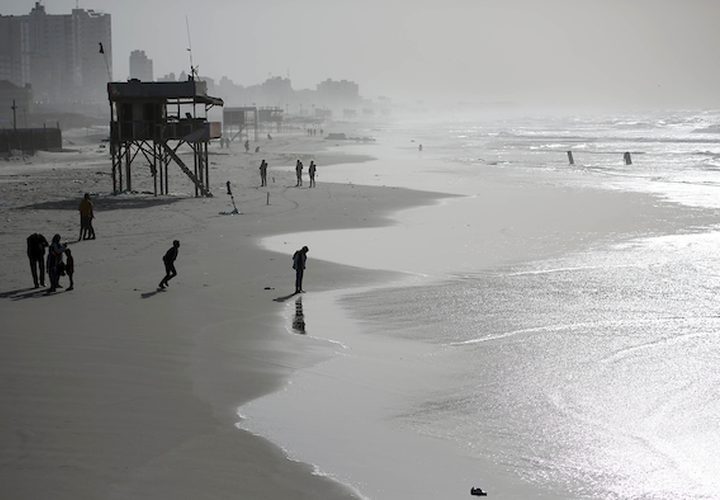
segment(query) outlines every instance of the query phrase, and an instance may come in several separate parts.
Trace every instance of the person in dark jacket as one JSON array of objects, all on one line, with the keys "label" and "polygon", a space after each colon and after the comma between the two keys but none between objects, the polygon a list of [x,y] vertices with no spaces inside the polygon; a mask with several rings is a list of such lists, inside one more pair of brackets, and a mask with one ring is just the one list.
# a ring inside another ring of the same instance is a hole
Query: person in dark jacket
[{"label": "person in dark jacket", "polygon": [[158,286],[159,289],[163,289],[169,285],[169,281],[177,275],[177,272],[175,268],[174,263],[177,257],[180,244],[178,240],[173,240],[173,246],[167,251],[163,257],[163,261],[165,266],[166,274],[164,278],[161,281]]},{"label": "person in dark jacket", "polygon": [[309,188],[310,186],[311,188],[316,186],[315,180],[316,172],[316,165],[314,161],[311,161],[309,167],[308,172],[310,180]]},{"label": "person in dark jacket", "polygon": [[41,234],[37,233],[32,233],[27,239],[27,255],[29,260],[34,286],[34,288],[38,288],[41,286],[45,287],[45,250],[49,245],[45,237]]},{"label": "person in dark jacket", "polygon": [[47,269],[50,280],[50,287],[47,292],[50,293],[55,292],[58,287],[62,288],[59,284],[59,280],[61,272],[64,268],[63,257],[66,247],[61,242],[61,237],[59,234],[55,234],[52,239],[49,249],[47,260]]},{"label": "person in dark jacket", "polygon": [[92,221],[94,218],[94,206],[90,198],[89,193],[85,193],[84,196],[79,205],[79,209],[81,221],[80,234],[78,241],[88,239],[95,239],[95,233],[92,225]]},{"label": "person in dark jacket", "polygon": [[268,165],[264,158],[261,162],[259,169],[261,178],[261,187],[266,186],[267,186],[267,171]]},{"label": "person in dark jacket", "polygon": [[74,283],[73,279],[74,269],[74,259],[70,249],[66,247],[65,254],[66,258],[65,267],[65,272],[69,280],[69,285],[66,291],[70,291],[74,289]]},{"label": "person in dark jacket", "polygon": [[302,289],[302,283],[307,260],[307,254],[309,250],[307,246],[303,246],[301,249],[295,252],[292,258],[293,262],[293,268],[296,272],[295,293],[301,293],[305,290]]},{"label": "person in dark jacket", "polygon": [[295,166],[296,176],[296,187],[298,187],[302,186],[302,178],[303,164],[299,158],[296,162],[296,168]]}]

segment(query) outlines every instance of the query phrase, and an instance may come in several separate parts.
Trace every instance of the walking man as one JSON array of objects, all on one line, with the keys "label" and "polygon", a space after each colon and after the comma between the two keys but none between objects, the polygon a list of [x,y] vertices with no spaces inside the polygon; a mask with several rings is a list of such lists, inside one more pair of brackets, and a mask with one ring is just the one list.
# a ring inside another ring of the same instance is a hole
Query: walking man
[{"label": "walking man", "polygon": [[180,244],[179,240],[173,240],[173,246],[167,251],[163,257],[163,263],[164,261],[166,275],[161,281],[158,286],[159,289],[163,289],[169,285],[169,281],[177,275],[177,272],[175,268],[174,263],[177,257]]},{"label": "walking man", "polygon": [[267,169],[268,165],[264,158],[261,162],[259,169],[261,177],[261,187],[266,186],[267,186]]},{"label": "walking man", "polygon": [[311,162],[308,170],[310,181],[309,187],[311,188],[316,186],[315,180],[316,170],[316,166],[313,160]]},{"label": "walking man", "polygon": [[29,260],[34,286],[34,288],[39,288],[39,286],[45,286],[45,254],[44,256],[45,248],[49,246],[49,245],[45,237],[41,234],[37,233],[32,233],[27,239],[27,255]]},{"label": "walking man", "polygon": [[302,285],[303,278],[305,267],[306,269],[307,253],[309,252],[309,248],[307,246],[303,246],[301,249],[295,252],[292,258],[293,260],[293,268],[296,272],[295,290],[295,294],[303,292]]}]

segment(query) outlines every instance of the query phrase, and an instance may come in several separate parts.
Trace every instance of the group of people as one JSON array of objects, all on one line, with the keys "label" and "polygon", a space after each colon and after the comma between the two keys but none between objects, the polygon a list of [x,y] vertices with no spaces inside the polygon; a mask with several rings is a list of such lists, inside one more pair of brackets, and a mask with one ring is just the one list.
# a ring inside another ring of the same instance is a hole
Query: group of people
[{"label": "group of people", "polygon": [[[304,166],[301,160],[299,158],[296,162],[295,172],[296,170],[296,187],[299,187],[303,185],[302,173]],[[309,187],[311,188],[316,186],[315,178],[316,174],[316,165],[314,161],[311,161],[308,169],[308,173],[310,181]]]},{"label": "group of people", "polygon": [[[67,243],[62,243],[60,234],[55,234],[50,243],[41,233],[34,233],[27,237],[27,254],[31,270],[34,288],[46,287],[45,278],[46,272],[49,279],[49,287],[46,293],[53,293],[63,287],[60,283],[60,276],[67,276],[69,280],[67,291],[74,290],[74,258]],[[92,222],[94,218],[94,207],[89,193],[85,193],[78,207],[80,215],[80,230],[78,241],[96,238]],[[47,248],[47,256],[44,254]]]},{"label": "group of people", "polygon": [[[317,135],[318,131],[318,129],[314,128],[310,128],[306,129],[307,136],[313,136]],[[323,133],[323,129],[319,129],[319,133],[322,137]]]},{"label": "group of people", "polygon": [[[61,276],[68,276],[69,282],[68,291],[73,290],[74,286],[73,276],[74,272],[74,259],[71,251],[65,243],[61,243],[61,238],[60,234],[55,234],[50,243],[41,233],[34,233],[27,237],[27,254],[30,265],[34,288],[45,287],[45,275],[46,269],[50,284],[46,293],[52,293],[63,286],[59,282]],[[46,247],[48,251],[46,258],[45,254]]]},{"label": "group of people", "polygon": [[[41,233],[34,233],[27,237],[27,255],[30,265],[34,288],[45,287],[45,275],[47,271],[49,282],[48,294],[56,292],[58,288],[64,288],[60,283],[60,276],[67,276],[69,281],[67,291],[74,290],[74,258],[67,243],[62,243],[60,234],[55,234],[50,243]],[[88,193],[85,194],[79,206],[81,221],[80,234],[78,240],[95,239],[95,234],[92,222],[94,217],[93,204]],[[167,250],[162,259],[165,267],[165,275],[157,286],[159,290],[165,289],[173,278],[178,275],[175,265],[179,250],[180,244],[179,240],[174,240],[172,246]],[[301,293],[303,277],[309,248],[305,246],[295,252],[292,258],[292,266],[296,273],[295,288],[295,293]],[[264,159],[260,166],[262,185],[267,185],[267,163]],[[312,161],[309,168],[311,183],[314,187],[315,165]],[[302,162],[298,159],[299,169],[299,185],[301,185]],[[47,256],[44,254],[47,248]]]},{"label": "group of people", "polygon": [[[302,161],[298,159],[296,162],[295,170],[296,174],[296,187],[301,187],[303,184],[303,180],[302,175],[304,167]],[[316,187],[316,179],[317,166],[314,161],[311,161],[308,169],[308,173],[310,182],[309,187]],[[268,164],[264,158],[260,164],[259,169],[261,180],[261,187],[267,186],[267,174]]]}]

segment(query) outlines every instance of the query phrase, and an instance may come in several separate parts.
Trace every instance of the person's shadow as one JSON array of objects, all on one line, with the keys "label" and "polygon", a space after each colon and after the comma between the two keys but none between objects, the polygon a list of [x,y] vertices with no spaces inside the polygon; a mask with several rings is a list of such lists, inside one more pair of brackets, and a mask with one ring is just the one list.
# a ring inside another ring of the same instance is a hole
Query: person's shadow
[{"label": "person's shadow", "polygon": [[141,293],[141,298],[146,299],[152,297],[160,293],[163,293],[167,290],[158,288],[159,289],[153,290],[155,291]]},{"label": "person's shadow", "polygon": [[295,292],[285,296],[279,297],[274,298],[273,301],[282,303],[294,296],[298,294],[298,292]]},{"label": "person's shadow", "polygon": [[26,292],[30,292],[31,294],[37,290],[40,290],[33,287],[26,287],[28,288],[15,289],[4,292],[0,292],[0,298],[14,298],[19,295],[25,294]]}]

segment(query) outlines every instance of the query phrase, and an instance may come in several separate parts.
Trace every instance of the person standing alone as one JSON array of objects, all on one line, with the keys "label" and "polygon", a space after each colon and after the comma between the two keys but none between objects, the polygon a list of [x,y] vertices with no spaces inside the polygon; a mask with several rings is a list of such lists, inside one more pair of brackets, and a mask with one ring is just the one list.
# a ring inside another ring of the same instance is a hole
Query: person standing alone
[{"label": "person standing alone", "polygon": [[303,163],[298,159],[296,162],[296,177],[297,181],[296,183],[296,187],[298,187],[302,186],[302,179]]},{"label": "person standing alone", "polygon": [[307,246],[303,246],[302,248],[294,253],[292,258],[293,262],[293,268],[296,272],[295,293],[301,293],[305,290],[302,289],[302,283],[307,260],[307,253],[309,252],[309,248]]},{"label": "person standing alone", "polygon": [[261,178],[261,187],[267,186],[267,170],[268,166],[267,162],[263,159],[261,162],[259,169]]},{"label": "person standing alone", "polygon": [[308,171],[310,182],[309,187],[311,188],[316,186],[315,180],[316,170],[316,165],[313,160],[312,162],[311,160]]},{"label": "person standing alone", "polygon": [[159,289],[163,289],[170,283],[168,282],[178,274],[175,268],[174,263],[177,257],[180,244],[179,240],[173,240],[173,246],[167,251],[163,257],[163,261],[165,266],[166,275],[161,281],[158,286]]}]

